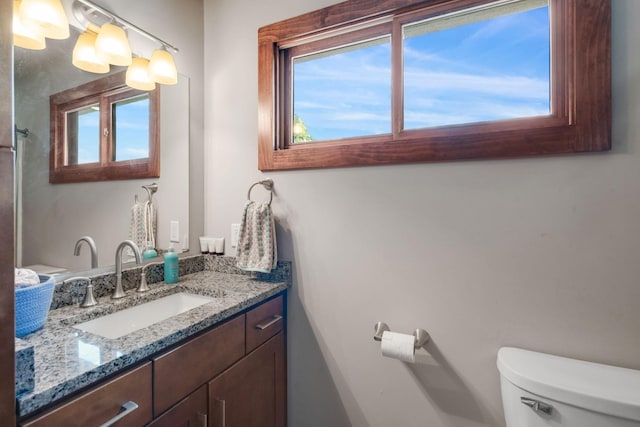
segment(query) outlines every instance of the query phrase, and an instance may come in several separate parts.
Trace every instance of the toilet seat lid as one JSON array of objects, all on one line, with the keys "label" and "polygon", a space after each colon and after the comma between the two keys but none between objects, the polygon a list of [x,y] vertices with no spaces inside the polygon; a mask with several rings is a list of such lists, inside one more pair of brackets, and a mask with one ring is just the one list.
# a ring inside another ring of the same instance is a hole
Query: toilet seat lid
[{"label": "toilet seat lid", "polygon": [[536,395],[589,410],[633,420],[640,421],[640,371],[567,358],[515,348],[503,347],[498,351],[497,365],[501,375],[514,385]]}]

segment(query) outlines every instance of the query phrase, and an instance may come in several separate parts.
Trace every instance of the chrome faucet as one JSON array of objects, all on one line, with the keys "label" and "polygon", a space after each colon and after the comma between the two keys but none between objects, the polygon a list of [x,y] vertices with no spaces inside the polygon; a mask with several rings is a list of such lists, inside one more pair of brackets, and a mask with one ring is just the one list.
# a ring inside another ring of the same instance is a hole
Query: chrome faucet
[{"label": "chrome faucet", "polygon": [[76,242],[74,250],[74,256],[79,256],[81,247],[82,246],[82,242],[86,242],[90,249],[91,253],[91,268],[94,269],[98,267],[98,257],[96,245],[94,240],[89,236],[83,236]]},{"label": "chrome faucet", "polygon": [[129,240],[125,240],[120,243],[117,248],[115,258],[115,263],[116,285],[114,292],[111,298],[114,299],[118,299],[126,296],[122,286],[122,253],[125,247],[128,246],[132,249],[136,259],[136,264],[139,265],[142,263],[142,256],[139,247],[133,241]]}]

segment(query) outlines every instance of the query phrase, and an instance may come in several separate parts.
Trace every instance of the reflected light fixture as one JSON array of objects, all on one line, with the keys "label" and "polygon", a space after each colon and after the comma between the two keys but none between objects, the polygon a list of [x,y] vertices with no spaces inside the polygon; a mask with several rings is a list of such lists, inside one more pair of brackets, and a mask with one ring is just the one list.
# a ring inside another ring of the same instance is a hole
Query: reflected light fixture
[{"label": "reflected light fixture", "polygon": [[[95,42],[95,56],[105,63],[120,66],[128,66],[126,77],[126,84],[133,88],[141,90],[154,90],[156,84],[177,84],[177,70],[172,54],[168,52],[178,53],[177,48],[117,15],[88,0],[73,0],[73,13],[80,22],[87,25],[87,31],[96,33]],[[160,43],[161,48],[154,51],[150,60],[137,55],[136,58],[132,58],[132,51],[125,29],[130,33],[132,31],[156,43]],[[84,48],[84,43],[90,44],[88,40],[89,36],[83,37],[84,33],[81,37],[87,41],[79,39],[74,50],[74,65],[86,71],[99,72],[91,69],[94,65],[83,68],[86,64],[80,61],[80,53]],[[101,70],[104,68],[95,68]]]},{"label": "reflected light fixture", "polygon": [[126,84],[132,88],[146,91],[155,90],[155,82],[151,77],[149,71],[149,60],[141,57],[132,58],[132,63],[128,68],[126,74]]},{"label": "reflected light fixture", "polygon": [[96,54],[95,47],[95,43],[97,36],[95,32],[88,30],[79,36],[73,50],[72,60],[72,64],[76,67],[82,70],[94,73],[107,73],[110,69],[110,65],[106,62],[100,59]]},{"label": "reflected light fixture", "polygon": [[44,36],[48,38],[57,39],[65,39],[69,37],[69,23],[60,0],[22,0],[19,11],[22,22],[27,23],[31,22],[39,26]]},{"label": "reflected light fixture", "polygon": [[149,70],[151,77],[157,83],[168,85],[173,85],[177,84],[177,69],[172,55],[164,49],[159,49],[154,51],[150,59]]},{"label": "reflected light fixture", "polygon": [[25,22],[21,19],[19,11],[20,10],[21,0],[14,0],[13,15],[13,45],[27,49],[37,50],[41,50],[46,47],[46,43],[44,35],[35,23],[29,21]]},{"label": "reflected light fixture", "polygon": [[126,33],[122,28],[110,23],[106,23],[101,27],[96,39],[95,45],[96,55],[102,60],[113,65],[124,66],[129,66],[132,62],[132,53]]}]

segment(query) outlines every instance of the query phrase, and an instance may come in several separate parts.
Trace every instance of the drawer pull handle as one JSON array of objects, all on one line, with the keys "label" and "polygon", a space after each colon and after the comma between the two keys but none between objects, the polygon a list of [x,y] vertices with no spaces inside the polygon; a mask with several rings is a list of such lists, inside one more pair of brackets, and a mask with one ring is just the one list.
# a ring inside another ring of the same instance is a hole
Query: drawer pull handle
[{"label": "drawer pull handle", "polygon": [[208,418],[206,413],[200,413],[199,411],[198,415],[200,419],[202,422],[202,427],[208,427]]},{"label": "drawer pull handle", "polygon": [[220,413],[219,422],[217,425],[220,427],[226,427],[226,400],[222,399],[215,399],[216,406],[219,408]]},{"label": "drawer pull handle", "polygon": [[273,315],[273,319],[265,324],[258,324],[257,323],[256,328],[260,330],[264,330],[268,328],[276,323],[283,318],[282,317],[281,315]]},{"label": "drawer pull handle", "polygon": [[121,407],[121,412],[117,415],[100,426],[101,427],[108,427],[114,424],[138,408],[138,404],[132,401],[129,401],[124,403]]}]

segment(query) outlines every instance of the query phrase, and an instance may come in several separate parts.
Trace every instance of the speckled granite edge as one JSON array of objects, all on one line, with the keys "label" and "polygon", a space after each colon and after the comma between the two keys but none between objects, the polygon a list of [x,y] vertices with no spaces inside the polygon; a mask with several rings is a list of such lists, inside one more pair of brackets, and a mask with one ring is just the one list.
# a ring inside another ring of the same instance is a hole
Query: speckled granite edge
[{"label": "speckled granite edge", "polygon": [[235,257],[211,255],[203,255],[204,269],[206,271],[215,271],[220,273],[246,275],[259,280],[271,282],[279,282],[283,281],[290,282],[291,278],[291,262],[287,261],[279,261],[275,269],[269,273],[253,272],[249,272],[239,269],[236,264],[237,260]]},{"label": "speckled granite edge", "polygon": [[20,339],[16,338],[15,341],[15,363],[16,367],[15,386],[15,391],[16,395],[33,390],[35,385],[34,346]]},{"label": "speckled granite edge", "polygon": [[[24,340],[35,347],[35,390],[17,396],[18,416],[25,417],[105,378],[150,357],[179,342],[287,289],[290,279],[280,282],[259,280],[248,274],[232,274],[208,270],[185,275],[177,285],[153,284],[149,293],[140,295],[130,291],[124,300],[111,301],[108,295],[99,299],[99,306],[88,309],[71,306],[51,311],[47,323],[44,328],[27,336]],[[184,290],[194,293],[216,297],[215,301],[114,340],[107,339],[71,328],[74,324],[137,304],[146,299],[153,299]],[[88,346],[99,351],[100,359],[97,364],[87,362],[86,355],[80,354],[80,348]],[[199,255],[200,265],[204,266],[204,259]]]}]

